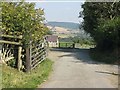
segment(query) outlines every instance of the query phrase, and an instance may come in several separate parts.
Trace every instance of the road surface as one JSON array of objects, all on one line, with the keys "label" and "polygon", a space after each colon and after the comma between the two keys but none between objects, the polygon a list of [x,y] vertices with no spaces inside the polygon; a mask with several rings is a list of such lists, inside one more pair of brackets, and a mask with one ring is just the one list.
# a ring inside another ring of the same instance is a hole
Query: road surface
[{"label": "road surface", "polygon": [[102,63],[99,63],[92,60],[91,59],[89,56],[89,49],[51,49],[51,51],[49,51],[49,58],[55,62],[54,64],[53,71],[49,78],[50,79],[38,87],[43,88],[117,88],[118,86],[118,75],[113,74],[116,73],[118,73],[118,66],[116,65],[110,65]]}]

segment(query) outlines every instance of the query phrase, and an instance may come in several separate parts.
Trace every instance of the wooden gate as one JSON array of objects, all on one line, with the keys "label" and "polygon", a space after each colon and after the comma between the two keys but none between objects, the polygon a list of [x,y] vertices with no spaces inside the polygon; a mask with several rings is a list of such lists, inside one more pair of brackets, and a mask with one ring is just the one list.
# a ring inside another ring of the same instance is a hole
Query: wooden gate
[{"label": "wooden gate", "polygon": [[1,59],[0,61],[7,61],[13,59],[14,57],[17,63],[17,66],[15,67],[17,67],[19,71],[24,67],[24,68],[27,72],[33,69],[34,68],[40,63],[44,60],[46,59],[47,53],[47,44],[45,39],[37,40],[39,41],[33,42],[31,41],[27,48],[26,49],[23,45],[23,43],[21,43],[22,39],[21,35],[20,37],[18,36],[4,35],[0,35],[0,36],[2,39],[0,41],[0,48],[2,45],[2,50],[0,50],[0,59]]},{"label": "wooden gate", "polygon": [[30,44],[28,48],[26,48],[26,71],[28,72],[34,68],[40,63],[44,60],[46,59],[47,53],[47,44],[45,39],[41,39],[43,40],[39,40],[36,42],[32,42],[31,40]]}]

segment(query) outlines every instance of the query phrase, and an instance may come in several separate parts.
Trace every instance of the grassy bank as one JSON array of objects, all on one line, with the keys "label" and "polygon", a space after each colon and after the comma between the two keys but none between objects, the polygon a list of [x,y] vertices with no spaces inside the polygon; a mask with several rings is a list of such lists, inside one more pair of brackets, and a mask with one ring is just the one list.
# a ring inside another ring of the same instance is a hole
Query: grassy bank
[{"label": "grassy bank", "polygon": [[107,52],[99,51],[95,49],[91,49],[90,51],[90,55],[93,60],[106,63],[109,64],[117,64],[118,59],[116,55],[110,52]]},{"label": "grassy bank", "polygon": [[2,70],[2,87],[5,88],[35,88],[46,80],[47,80],[47,79],[49,75],[52,70],[52,66],[53,62],[51,60],[47,59],[45,60],[34,69],[30,72],[28,73],[22,72],[18,72],[16,69],[6,66],[7,65],[3,65]]}]

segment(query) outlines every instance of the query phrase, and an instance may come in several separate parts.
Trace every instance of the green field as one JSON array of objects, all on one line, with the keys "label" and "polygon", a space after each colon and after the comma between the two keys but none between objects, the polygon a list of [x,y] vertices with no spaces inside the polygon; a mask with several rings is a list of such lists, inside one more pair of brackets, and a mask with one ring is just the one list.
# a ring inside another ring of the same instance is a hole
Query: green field
[{"label": "green field", "polygon": [[55,35],[61,38],[68,38],[76,35],[74,34],[52,34]]},{"label": "green field", "polygon": [[60,42],[59,45],[59,47],[62,47],[67,48],[68,46],[68,48],[73,46],[74,43],[72,42]]},{"label": "green field", "polygon": [[[96,45],[91,45],[85,44],[76,43],[75,44],[75,48],[85,48],[89,49],[90,48],[94,48],[95,46]],[[74,43],[72,42],[60,42],[59,45],[59,47],[64,47],[64,48],[68,47],[72,47],[72,46]],[[67,45],[66,46],[66,44],[67,44]]]}]

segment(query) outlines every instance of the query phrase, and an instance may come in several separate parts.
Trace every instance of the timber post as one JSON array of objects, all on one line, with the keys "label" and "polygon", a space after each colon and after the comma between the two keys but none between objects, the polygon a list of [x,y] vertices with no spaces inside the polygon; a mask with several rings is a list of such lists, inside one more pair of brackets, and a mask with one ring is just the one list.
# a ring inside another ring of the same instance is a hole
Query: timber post
[{"label": "timber post", "polygon": [[22,66],[22,59],[21,58],[22,54],[21,56],[22,48],[20,45],[18,48],[18,62],[17,66],[18,64],[17,68],[18,66],[18,70],[19,72]]},{"label": "timber post", "polygon": [[[22,67],[22,58],[21,60],[22,52],[22,46],[20,44],[18,47],[18,61],[17,65],[18,71],[20,71]],[[19,36],[19,38],[22,38],[22,36]],[[19,43],[21,43],[21,40],[19,40]]]},{"label": "timber post", "polygon": [[59,44],[59,49],[60,47],[60,42]]},{"label": "timber post", "polygon": [[[2,44],[0,44],[0,60],[3,60],[2,59]],[[0,62],[1,62],[2,61],[0,61]]]},{"label": "timber post", "polygon": [[[0,63],[2,59],[2,44],[0,44]],[[0,32],[0,36],[2,33],[3,32]],[[1,36],[0,39],[1,40],[2,40]]]},{"label": "timber post", "polygon": [[30,43],[26,49],[26,72],[29,72],[31,69],[31,51],[32,47],[31,49],[32,46],[31,41]]},{"label": "timber post", "polygon": [[29,49],[31,48],[27,47],[26,50],[26,72],[29,72],[31,68],[30,61],[30,50]]}]

